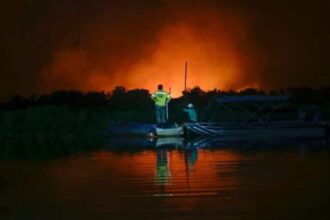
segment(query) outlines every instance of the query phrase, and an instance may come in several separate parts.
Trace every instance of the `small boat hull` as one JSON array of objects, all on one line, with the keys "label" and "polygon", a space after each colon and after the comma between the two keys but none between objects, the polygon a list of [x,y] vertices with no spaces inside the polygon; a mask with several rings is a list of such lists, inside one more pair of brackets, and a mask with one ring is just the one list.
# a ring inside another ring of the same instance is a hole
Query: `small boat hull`
[{"label": "small boat hull", "polygon": [[155,133],[156,131],[155,132],[156,125],[152,124],[134,123],[109,123],[107,127],[107,132],[108,130],[109,135],[116,136],[147,136],[151,133]]},{"label": "small boat hull", "polygon": [[182,136],[184,133],[184,131],[182,126],[178,126],[180,127],[166,128],[160,128],[156,127],[156,132],[157,136],[161,137],[165,137]]},{"label": "small boat hull", "polygon": [[184,138],[182,137],[174,136],[172,137],[161,137],[157,138],[156,142],[156,146],[157,148],[164,147],[183,147],[184,145]]},{"label": "small boat hull", "polygon": [[182,126],[168,127],[161,128],[156,126],[155,124],[130,123],[122,124],[124,123],[109,123],[107,129],[109,134],[115,136],[146,136],[151,137],[149,136],[168,137],[181,136],[184,134],[184,130]]},{"label": "small boat hull", "polygon": [[254,124],[244,125],[246,126],[241,125],[212,123],[189,123],[185,124],[188,132],[196,135],[209,136],[220,136],[224,139],[238,139],[242,140],[261,139],[272,139],[281,138],[285,139],[308,138],[326,138],[326,127],[325,123],[321,123],[289,122],[284,122],[282,123]]}]

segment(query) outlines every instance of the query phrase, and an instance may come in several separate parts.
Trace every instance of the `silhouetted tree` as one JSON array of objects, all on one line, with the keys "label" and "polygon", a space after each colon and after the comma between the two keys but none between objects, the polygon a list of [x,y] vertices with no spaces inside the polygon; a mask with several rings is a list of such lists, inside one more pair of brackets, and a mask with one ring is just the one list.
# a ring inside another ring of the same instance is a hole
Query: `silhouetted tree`
[{"label": "silhouetted tree", "polygon": [[[121,86],[117,86],[111,93],[99,92],[91,92],[85,93],[78,91],[68,91],[64,90],[56,91],[50,94],[39,95],[33,95],[28,98],[16,95],[8,101],[1,104],[0,109],[5,110],[24,109],[35,106],[45,106],[49,105],[60,106],[73,106],[79,108],[97,106],[103,106],[108,108],[107,111],[112,110],[128,110],[133,112],[137,110],[148,109],[148,111],[153,108],[153,103],[150,97],[149,90],[141,89],[128,90]],[[185,92],[183,97],[177,99],[173,99],[170,103],[170,107],[178,111],[190,102],[191,102],[202,110],[212,99],[214,97],[221,95],[267,95],[264,91],[253,88],[248,88],[238,92],[232,90],[226,91],[216,90],[204,91],[199,87],[195,87]],[[293,97],[294,102],[299,103],[322,103],[327,104],[330,100],[330,85],[316,89],[305,87],[295,87],[278,90],[272,90],[267,93],[270,95],[289,95]],[[172,112],[172,115],[177,113]]]},{"label": "silhouetted tree", "polygon": [[84,106],[107,106],[108,102],[106,94],[103,92],[89,92],[84,96],[83,100]]},{"label": "silhouetted tree", "polygon": [[247,88],[245,89],[240,91],[239,94],[244,95],[263,95],[267,94],[262,90],[259,90],[255,88]]},{"label": "silhouetted tree", "polygon": [[288,95],[292,96],[294,101],[296,102],[303,103],[310,103],[316,101],[312,98],[315,96],[314,91],[312,88],[306,87],[291,87],[286,90]]},{"label": "silhouetted tree", "polygon": [[6,105],[6,108],[10,110],[15,109],[23,109],[28,108],[30,103],[29,102],[29,101],[21,96],[17,95],[16,95],[12,97]]},{"label": "silhouetted tree", "polygon": [[275,90],[271,90],[271,92],[270,90],[268,94],[272,96],[276,96],[279,95],[279,92]]},{"label": "silhouetted tree", "polygon": [[55,105],[81,105],[83,95],[81,92],[77,91],[68,91],[63,90],[59,91],[56,91],[51,94],[49,98],[50,98],[49,103]]}]

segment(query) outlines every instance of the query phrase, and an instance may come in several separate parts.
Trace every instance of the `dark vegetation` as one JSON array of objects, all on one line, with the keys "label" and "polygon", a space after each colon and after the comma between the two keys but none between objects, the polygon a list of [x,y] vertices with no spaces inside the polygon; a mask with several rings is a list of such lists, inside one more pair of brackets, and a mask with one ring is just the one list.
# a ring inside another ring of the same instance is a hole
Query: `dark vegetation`
[{"label": "dark vegetation", "polygon": [[[105,135],[107,123],[113,122],[128,123],[136,122],[151,123],[155,122],[154,108],[149,91],[143,89],[127,90],[123,87],[117,87],[111,93],[99,92],[94,92],[84,93],[77,91],[57,91],[47,95],[33,96],[26,98],[19,96],[14,96],[8,101],[0,104],[0,139],[15,137],[24,137],[36,135],[38,136],[42,135],[55,139],[60,136],[64,137],[72,135]],[[194,103],[201,119],[211,99],[217,95],[288,95],[292,97],[291,104],[302,106],[307,114],[313,111],[321,111],[326,119],[330,118],[329,111],[330,87],[323,87],[318,89],[304,88],[289,88],[285,90],[267,92],[251,88],[239,92],[214,90],[205,92],[196,87],[185,93],[182,97],[172,100],[169,105],[169,109],[170,121],[180,123],[185,121],[185,115],[181,109],[189,102]]]},{"label": "dark vegetation", "polygon": [[[149,91],[141,89],[127,90],[123,87],[117,87],[111,93],[95,92],[84,93],[77,91],[57,91],[47,95],[33,96],[26,98],[19,96],[12,97],[9,101],[0,103],[0,158],[43,158],[56,157],[103,147],[108,145],[107,133],[107,123],[155,123],[154,106]],[[211,99],[218,95],[290,95],[290,105],[299,106],[307,115],[312,115],[317,111],[321,111],[326,120],[330,120],[330,86],[317,89],[305,88],[291,88],[284,90],[267,92],[250,88],[239,92],[214,90],[205,92],[196,87],[184,93],[180,98],[172,100],[169,105],[170,121],[180,123],[186,121],[186,116],[181,109],[190,102],[194,104],[199,114],[199,118],[206,120],[211,119],[205,116]],[[213,111],[213,116],[218,116],[220,110]],[[280,114],[289,114],[287,113],[280,112]]]}]

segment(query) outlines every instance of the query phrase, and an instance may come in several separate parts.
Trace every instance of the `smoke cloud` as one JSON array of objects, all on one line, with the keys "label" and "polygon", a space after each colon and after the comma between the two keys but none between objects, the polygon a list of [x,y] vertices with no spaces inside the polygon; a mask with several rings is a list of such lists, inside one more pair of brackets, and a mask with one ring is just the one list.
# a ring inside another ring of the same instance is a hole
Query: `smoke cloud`
[{"label": "smoke cloud", "polygon": [[222,9],[217,9],[204,5],[196,5],[188,8],[168,6],[157,9],[141,7],[141,11],[137,10],[130,13],[117,14],[119,21],[115,21],[112,17],[105,16],[98,18],[98,22],[92,21],[79,33],[81,38],[77,46],[69,48],[59,48],[54,51],[51,62],[42,68],[39,87],[43,90],[65,89],[96,90],[110,91],[116,86],[124,86],[129,89],[140,88],[145,88],[153,91],[160,82],[167,88],[171,87],[174,96],[179,96],[183,90],[184,82],[184,64],[188,61],[188,78],[187,82],[188,88],[198,86],[206,90],[217,89],[238,89],[251,86],[258,87],[258,74],[263,65],[254,48],[255,44],[249,35],[248,24],[242,15],[234,11]]},{"label": "smoke cloud", "polygon": [[116,86],[123,86],[128,89],[143,88],[153,91],[160,82],[167,90],[170,86],[174,96],[180,96],[184,85],[184,64],[188,61],[188,88],[198,86],[205,90],[220,89],[231,89],[238,90],[248,87],[254,87],[266,90],[300,86],[318,87],[330,84],[330,78],[328,61],[330,30],[326,27],[329,11],[326,2],[317,1],[305,3],[297,0],[289,1],[254,1],[238,0],[230,3],[224,0],[141,0],[137,1],[117,0],[32,0],[4,0],[0,8],[0,98],[7,98],[15,94],[26,95],[47,93],[61,89],[89,91],[110,91]]}]

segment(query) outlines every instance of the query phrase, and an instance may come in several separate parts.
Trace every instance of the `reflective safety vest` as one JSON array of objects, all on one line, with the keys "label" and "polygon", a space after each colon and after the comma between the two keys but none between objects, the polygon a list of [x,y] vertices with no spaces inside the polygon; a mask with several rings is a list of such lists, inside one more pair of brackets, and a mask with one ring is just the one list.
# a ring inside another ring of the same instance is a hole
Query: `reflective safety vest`
[{"label": "reflective safety vest", "polygon": [[166,102],[168,102],[171,98],[171,97],[168,92],[161,90],[159,90],[155,92],[151,95],[152,100],[154,101],[156,105],[161,106],[166,106]]}]

